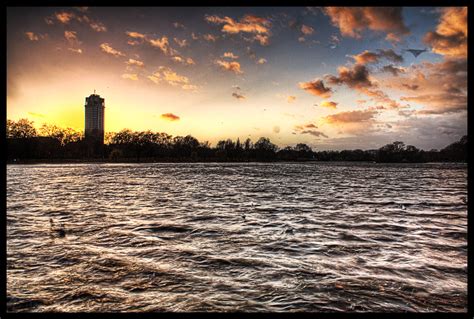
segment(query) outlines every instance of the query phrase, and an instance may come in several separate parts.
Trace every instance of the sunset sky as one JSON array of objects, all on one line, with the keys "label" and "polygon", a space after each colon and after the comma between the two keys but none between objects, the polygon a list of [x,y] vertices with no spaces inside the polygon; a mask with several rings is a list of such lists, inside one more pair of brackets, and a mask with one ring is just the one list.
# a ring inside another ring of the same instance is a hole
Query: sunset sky
[{"label": "sunset sky", "polygon": [[[467,134],[467,8],[386,8],[355,7],[320,8],[312,7],[164,8],[60,7],[30,8],[7,8],[7,119],[29,118],[38,128],[44,122],[84,130],[84,99],[95,91],[105,100],[105,129],[116,132],[124,128],[165,132],[175,136],[190,134],[202,141],[216,142],[223,138],[257,139],[263,135],[279,146],[305,143],[316,149],[372,149],[397,140],[425,149],[441,148]],[[417,58],[407,49],[426,49]]]}]

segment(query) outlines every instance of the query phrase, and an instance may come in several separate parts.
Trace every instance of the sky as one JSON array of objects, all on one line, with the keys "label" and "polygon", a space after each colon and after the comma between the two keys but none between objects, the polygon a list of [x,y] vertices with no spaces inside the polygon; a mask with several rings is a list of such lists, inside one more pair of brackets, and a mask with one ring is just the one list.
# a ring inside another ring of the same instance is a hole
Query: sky
[{"label": "sky", "polygon": [[[304,142],[315,150],[374,149],[397,140],[423,149],[442,148],[467,134],[467,7],[288,7],[136,7],[9,7],[7,11],[7,118],[14,120],[25,118],[33,121],[38,128],[44,123],[84,130],[84,99],[95,92],[105,99],[105,131],[117,132],[123,129],[146,130],[184,136],[188,134],[214,145],[221,139],[257,140],[264,135],[280,147]],[[410,49],[424,50],[418,54]]]}]

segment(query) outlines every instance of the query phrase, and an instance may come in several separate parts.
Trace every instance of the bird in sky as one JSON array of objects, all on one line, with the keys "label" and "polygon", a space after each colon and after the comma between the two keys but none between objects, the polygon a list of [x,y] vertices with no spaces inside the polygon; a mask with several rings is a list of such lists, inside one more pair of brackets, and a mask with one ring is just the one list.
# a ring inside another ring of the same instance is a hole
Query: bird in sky
[{"label": "bird in sky", "polygon": [[424,52],[429,51],[426,49],[407,49],[403,51],[407,51],[413,54],[416,59],[420,54],[422,54]]}]

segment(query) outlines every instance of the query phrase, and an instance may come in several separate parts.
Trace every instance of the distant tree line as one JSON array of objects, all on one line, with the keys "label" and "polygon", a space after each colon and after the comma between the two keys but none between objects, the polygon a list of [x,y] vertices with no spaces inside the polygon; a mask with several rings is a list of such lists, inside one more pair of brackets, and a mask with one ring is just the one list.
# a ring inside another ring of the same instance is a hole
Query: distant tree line
[{"label": "distant tree line", "polygon": [[302,143],[280,149],[266,137],[259,138],[255,143],[249,138],[242,142],[239,138],[235,141],[229,139],[219,141],[214,148],[207,142],[201,142],[191,135],[174,137],[166,133],[147,131],[134,131],[126,129],[116,133],[109,132],[105,134],[105,145],[101,146],[93,145],[84,139],[83,133],[69,128],[64,129],[53,125],[44,124],[39,130],[35,129],[32,122],[25,119],[21,119],[16,122],[11,120],[7,120],[7,161],[12,162],[20,162],[40,160],[49,161],[98,159],[118,162],[125,161],[276,161],[364,161],[387,162],[467,162],[467,136],[463,136],[460,140],[440,150],[425,151],[399,141],[388,144],[378,149],[370,150],[315,151],[307,145]]}]

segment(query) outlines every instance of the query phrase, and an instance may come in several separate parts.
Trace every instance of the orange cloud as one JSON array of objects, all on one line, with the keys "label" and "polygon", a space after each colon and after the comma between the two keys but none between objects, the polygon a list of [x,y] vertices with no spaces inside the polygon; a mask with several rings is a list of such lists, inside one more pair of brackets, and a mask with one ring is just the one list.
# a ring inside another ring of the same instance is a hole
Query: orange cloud
[{"label": "orange cloud", "polygon": [[75,31],[66,31],[65,30],[64,35],[68,42],[72,45],[78,45],[82,43],[77,39],[77,35]]},{"label": "orange cloud", "polygon": [[366,50],[359,54],[354,56],[351,56],[355,61],[358,64],[364,64],[375,63],[379,62],[379,59],[384,58],[390,60],[394,62],[403,62],[403,58],[402,56],[397,54],[391,49],[384,50],[382,49],[377,52],[371,52],[367,50]]},{"label": "orange cloud", "polygon": [[172,113],[163,113],[165,114],[161,114],[161,118],[165,120],[172,121],[176,121],[180,120],[180,117]]},{"label": "orange cloud", "polygon": [[188,43],[186,39],[181,40],[175,37],[174,39],[173,37],[174,42],[177,44],[178,44],[179,47],[185,47],[189,44]]},{"label": "orange cloud", "polygon": [[236,98],[237,99],[242,100],[246,98],[244,95],[234,92],[233,94],[232,92],[232,96]]},{"label": "orange cloud", "polygon": [[83,53],[82,49],[80,49],[68,48],[68,50],[73,52],[76,53],[81,54]]},{"label": "orange cloud", "polygon": [[296,97],[294,96],[288,96],[287,99],[288,104],[289,103],[293,103],[296,99]]},{"label": "orange cloud", "polygon": [[301,32],[305,35],[310,35],[314,33],[314,29],[311,27],[306,25],[302,25],[300,31],[301,29]]},{"label": "orange cloud", "polygon": [[99,32],[103,32],[107,31],[107,28],[102,23],[98,22],[91,22],[89,25],[94,31]]},{"label": "orange cloud", "polygon": [[138,80],[138,75],[136,74],[131,74],[125,73],[127,74],[122,74],[122,78],[131,80],[136,81]]},{"label": "orange cloud", "polygon": [[376,111],[367,109],[368,110],[359,110],[343,112],[338,113],[326,116],[324,119],[327,123],[333,124],[348,123],[354,123],[367,122],[373,119],[377,113]]},{"label": "orange cloud", "polygon": [[259,17],[251,15],[246,15],[238,22],[231,18],[226,16],[222,18],[217,16],[206,16],[205,19],[208,22],[216,24],[224,24],[222,28],[222,32],[231,33],[237,33],[241,32],[252,33],[259,33],[268,34],[269,32],[268,26],[271,24],[269,20]]},{"label": "orange cloud", "polygon": [[334,84],[338,85],[345,84],[350,87],[353,88],[371,87],[373,84],[369,78],[369,72],[365,65],[359,64],[355,64],[352,69],[342,66],[338,68],[338,76],[331,75],[327,76],[328,81],[330,84]]},{"label": "orange cloud", "polygon": [[297,125],[294,127],[295,131],[300,133],[301,134],[307,134],[312,135],[316,137],[323,137],[328,138],[328,136],[324,133],[315,129],[317,129],[317,126],[311,123],[308,124],[302,125]]},{"label": "orange cloud", "polygon": [[139,67],[143,67],[145,66],[144,62],[138,60],[132,59],[130,58],[129,60],[125,62],[126,64],[131,66],[134,65]]},{"label": "orange cloud", "polygon": [[217,39],[217,37],[210,34],[205,34],[204,36],[203,34],[203,39],[209,42],[215,42]]},{"label": "orange cloud", "polygon": [[231,52],[225,52],[222,57],[227,58],[233,59],[237,59],[240,57],[235,55]]},{"label": "orange cloud", "polygon": [[145,35],[144,34],[132,31],[127,31],[126,33],[129,37],[143,39],[145,38]]},{"label": "orange cloud", "polygon": [[205,19],[207,22],[215,24],[223,24],[221,31],[226,33],[235,34],[242,32],[247,33],[251,33],[255,35],[253,39],[257,41],[264,46],[269,44],[269,39],[271,22],[267,19],[253,15],[245,15],[239,22],[227,16],[223,17],[224,18],[215,15],[213,16],[206,16]]},{"label": "orange cloud", "polygon": [[401,35],[405,35],[409,33],[409,29],[405,25],[402,16],[402,7],[328,7],[323,9],[323,12],[330,17],[331,21],[340,31],[343,36],[357,38],[361,38],[361,32],[366,29],[383,32],[387,33],[387,40],[398,40]]},{"label": "orange cloud", "polygon": [[125,56],[125,54],[120,51],[113,48],[107,43],[102,43],[100,46],[101,50],[106,53],[109,54],[110,54],[116,57],[123,56]]},{"label": "orange cloud", "polygon": [[34,41],[38,41],[39,39],[39,37],[35,34],[32,32],[25,32],[25,34],[29,40]]},{"label": "orange cloud", "polygon": [[194,65],[195,63],[193,59],[191,58],[186,58],[186,59],[180,56],[175,56],[171,58],[173,61],[181,63],[185,65]]},{"label": "orange cloud", "polygon": [[299,82],[299,87],[304,90],[311,94],[325,98],[326,98],[330,97],[332,93],[332,89],[328,87],[325,86],[323,81],[319,79],[315,79],[314,81],[306,82]]},{"label": "orange cloud", "polygon": [[230,62],[221,60],[217,60],[214,62],[222,68],[222,69],[233,72],[236,74],[241,74],[244,72],[241,70],[241,66],[239,62],[233,61]]},{"label": "orange cloud", "polygon": [[431,31],[427,33],[423,39],[425,43],[432,47],[433,51],[434,52],[442,55],[456,57],[467,57],[467,7],[460,7],[458,8],[444,8],[440,21],[434,32]]},{"label": "orange cloud", "polygon": [[338,104],[338,103],[331,101],[324,101],[319,104],[323,107],[326,107],[336,109],[336,108]]},{"label": "orange cloud", "polygon": [[147,41],[154,47],[155,47],[159,48],[165,55],[173,55],[177,53],[177,51],[173,49],[169,46],[169,42],[167,37],[165,36],[164,36],[160,39],[151,39]]},{"label": "orange cloud", "polygon": [[64,24],[68,24],[75,16],[73,13],[65,12],[61,12],[59,13],[55,13],[55,16],[57,20]]}]

